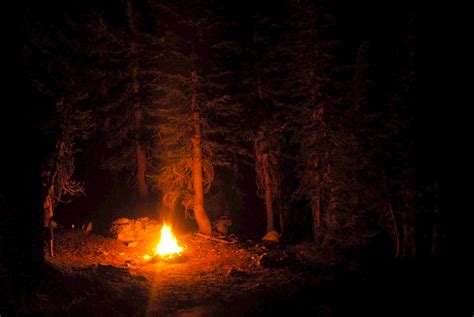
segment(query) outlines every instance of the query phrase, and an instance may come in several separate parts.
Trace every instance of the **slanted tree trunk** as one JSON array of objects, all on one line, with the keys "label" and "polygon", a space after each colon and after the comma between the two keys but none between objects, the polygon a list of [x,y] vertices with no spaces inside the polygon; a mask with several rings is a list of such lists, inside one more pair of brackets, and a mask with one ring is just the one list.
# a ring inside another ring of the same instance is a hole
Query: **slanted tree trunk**
[{"label": "slanted tree trunk", "polygon": [[273,202],[273,198],[271,186],[271,179],[269,169],[268,157],[268,153],[264,153],[262,156],[262,163],[264,176],[265,190],[265,203],[267,219],[267,233],[273,231],[274,231],[274,221]]},{"label": "slanted tree trunk", "polygon": [[197,74],[196,70],[192,70],[192,76],[193,90],[191,104],[193,114],[194,136],[192,140],[193,150],[193,173],[194,195],[194,213],[200,232],[204,234],[210,235],[212,231],[211,223],[205,211],[204,204],[203,172],[202,163],[202,138],[200,113],[197,106],[197,93],[196,89],[197,81]]}]

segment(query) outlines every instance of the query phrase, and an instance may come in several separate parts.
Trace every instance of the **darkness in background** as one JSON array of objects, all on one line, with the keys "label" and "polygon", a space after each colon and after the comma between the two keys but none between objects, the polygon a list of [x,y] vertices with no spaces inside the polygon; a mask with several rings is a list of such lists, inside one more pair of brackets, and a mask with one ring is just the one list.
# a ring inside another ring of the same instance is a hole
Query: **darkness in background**
[{"label": "darkness in background", "polygon": [[46,141],[40,132],[40,121],[45,115],[44,111],[45,107],[44,98],[40,98],[32,89],[25,76],[23,65],[22,51],[24,35],[23,13],[24,9],[21,3],[8,2],[2,9],[1,19],[2,23],[3,54],[2,71],[3,75],[2,86],[2,99],[0,107],[1,163],[0,192],[0,286],[0,312],[8,314],[9,308],[7,304],[8,300],[23,293],[27,289],[35,289],[38,273],[41,269],[43,258],[42,219],[41,203],[39,198],[41,189],[40,178],[40,166],[42,159],[45,155]]}]

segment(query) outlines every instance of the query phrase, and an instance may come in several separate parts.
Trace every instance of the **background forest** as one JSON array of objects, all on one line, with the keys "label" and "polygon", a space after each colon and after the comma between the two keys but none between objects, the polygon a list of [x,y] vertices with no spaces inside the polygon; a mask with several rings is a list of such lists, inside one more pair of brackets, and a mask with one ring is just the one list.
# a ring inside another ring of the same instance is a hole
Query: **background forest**
[{"label": "background forest", "polygon": [[[446,151],[449,116],[459,116],[447,103],[440,108],[434,107],[444,88],[439,74],[443,69],[440,47],[449,47],[443,23],[434,15],[430,28],[423,29],[427,11],[414,1],[362,1],[306,0],[254,1],[101,0],[97,1],[39,1],[8,2],[5,12],[7,53],[12,54],[4,59],[7,82],[1,112],[4,160],[0,196],[1,219],[0,224],[0,277],[6,281],[3,292],[19,292],[8,297],[23,298],[20,285],[34,284],[45,263],[44,226],[52,216],[61,229],[93,225],[93,233],[106,236],[113,220],[120,217],[135,218],[146,216],[171,222],[177,231],[214,235],[218,219],[232,222],[230,232],[243,241],[278,240],[282,246],[310,245],[329,261],[334,254],[368,258],[369,270],[377,271],[381,260],[403,278],[405,291],[420,272],[438,273],[437,260],[451,264],[457,273],[460,253],[454,250],[453,236],[467,218],[455,214],[455,201],[447,202],[447,195],[458,190],[460,184],[446,180],[448,163],[442,160],[454,151]],[[427,66],[436,73],[424,96],[426,79],[420,69]],[[428,290],[439,281],[429,277],[419,282]],[[433,47],[425,51],[420,46],[427,32]],[[381,273],[381,285],[391,273]],[[439,274],[440,284],[451,278]],[[399,293],[387,283],[387,292]],[[430,294],[442,294],[433,287]],[[7,297],[0,293],[0,305]],[[345,290],[346,283],[335,286]]]},{"label": "background forest", "polygon": [[[121,215],[136,216],[153,213],[185,219],[196,218],[200,231],[210,233],[210,220],[226,215],[234,221],[234,230],[259,235],[275,230],[287,241],[313,240],[318,243],[345,248],[359,248],[375,237],[385,236],[394,253],[402,257],[436,254],[440,247],[439,178],[433,146],[420,132],[416,100],[416,17],[414,8],[409,5],[394,7],[377,6],[378,12],[369,3],[337,5],[333,2],[281,1],[269,7],[265,4],[243,5],[239,3],[134,1],[130,0],[111,5],[106,3],[55,6],[31,5],[26,14],[26,40],[23,48],[26,77],[42,104],[44,117],[42,128],[46,137],[48,159],[42,162],[46,192],[53,187],[57,218],[65,224],[95,222],[99,225]],[[195,182],[195,168],[202,169],[201,181]],[[65,199],[73,200],[71,204],[60,204]],[[203,201],[196,205],[194,195]],[[195,167],[197,156],[202,167]]]}]

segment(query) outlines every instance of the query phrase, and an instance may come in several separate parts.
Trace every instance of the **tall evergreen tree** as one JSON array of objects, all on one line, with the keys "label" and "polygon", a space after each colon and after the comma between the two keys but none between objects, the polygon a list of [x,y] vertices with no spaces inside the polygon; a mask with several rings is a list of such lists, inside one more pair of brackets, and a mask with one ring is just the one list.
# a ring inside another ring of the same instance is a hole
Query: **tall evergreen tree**
[{"label": "tall evergreen tree", "polygon": [[[159,115],[159,123],[155,132],[157,143],[155,154],[157,170],[153,177],[164,194],[163,202],[173,210],[178,199],[184,207],[186,214],[196,218],[200,231],[206,234],[211,234],[210,221],[204,207],[204,194],[209,191],[214,175],[214,165],[229,165],[229,154],[224,151],[225,143],[219,141],[226,130],[219,118],[227,116],[233,112],[232,105],[224,88],[216,79],[223,75],[212,61],[212,49],[221,46],[211,37],[206,36],[212,33],[216,26],[211,19],[211,14],[202,4],[196,3],[191,7],[183,8],[173,3],[162,4],[157,2],[151,7],[156,9],[156,40],[161,49],[158,78],[150,84],[156,97],[150,101]],[[166,23],[169,28],[163,28],[161,23]],[[191,208],[194,214],[188,213]]]},{"label": "tall evergreen tree", "polygon": [[105,167],[114,172],[125,172],[135,188],[137,206],[143,207],[147,204],[149,192],[146,176],[149,160],[148,155],[152,150],[153,144],[151,134],[153,127],[153,110],[146,107],[147,91],[145,87],[150,74],[147,35],[142,29],[142,23],[138,18],[138,14],[134,2],[130,0],[125,2],[122,19],[118,22],[113,23],[109,21],[102,15],[98,14],[82,17],[85,22],[85,30],[89,40],[82,45],[84,52],[93,58],[94,62],[87,68],[90,76],[95,79],[98,85],[97,94],[101,106],[98,111],[102,120],[100,125],[107,142],[108,150],[105,154]]},{"label": "tall evergreen tree", "polygon": [[[76,196],[84,193],[83,183],[74,179],[74,174],[77,154],[81,149],[82,144],[88,137],[95,127],[95,123],[90,108],[92,89],[88,89],[89,80],[80,63],[81,53],[77,48],[77,38],[73,37],[69,41],[65,41],[65,32],[72,32],[74,36],[79,36],[78,31],[73,24],[67,24],[64,29],[55,32],[55,23],[43,25],[38,21],[31,19],[29,27],[29,38],[24,48],[25,64],[30,81],[40,94],[46,97],[50,101],[56,101],[55,109],[45,109],[46,115],[43,124],[43,132],[48,139],[50,148],[43,166],[43,188],[42,199],[44,203],[44,225],[49,226],[49,220],[53,215],[54,208],[67,197]],[[52,14],[50,19],[57,22],[58,17]]]}]

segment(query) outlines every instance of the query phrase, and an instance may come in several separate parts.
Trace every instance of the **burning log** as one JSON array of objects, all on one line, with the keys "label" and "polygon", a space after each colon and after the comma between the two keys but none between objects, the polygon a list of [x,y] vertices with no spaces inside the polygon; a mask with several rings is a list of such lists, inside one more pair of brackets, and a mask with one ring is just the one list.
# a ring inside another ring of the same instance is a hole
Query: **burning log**
[{"label": "burning log", "polygon": [[179,246],[177,240],[172,233],[171,228],[164,222],[161,232],[160,242],[158,244],[156,248],[155,255],[159,255],[163,257],[172,257],[181,254],[183,251],[183,247]]},{"label": "burning log", "polygon": [[172,263],[177,263],[184,262],[185,258],[183,254],[184,249],[179,245],[177,240],[173,234],[170,226],[164,223],[161,230],[160,242],[159,242],[156,247],[154,256],[146,255],[144,257],[145,261],[152,262],[157,262],[162,261]]}]

